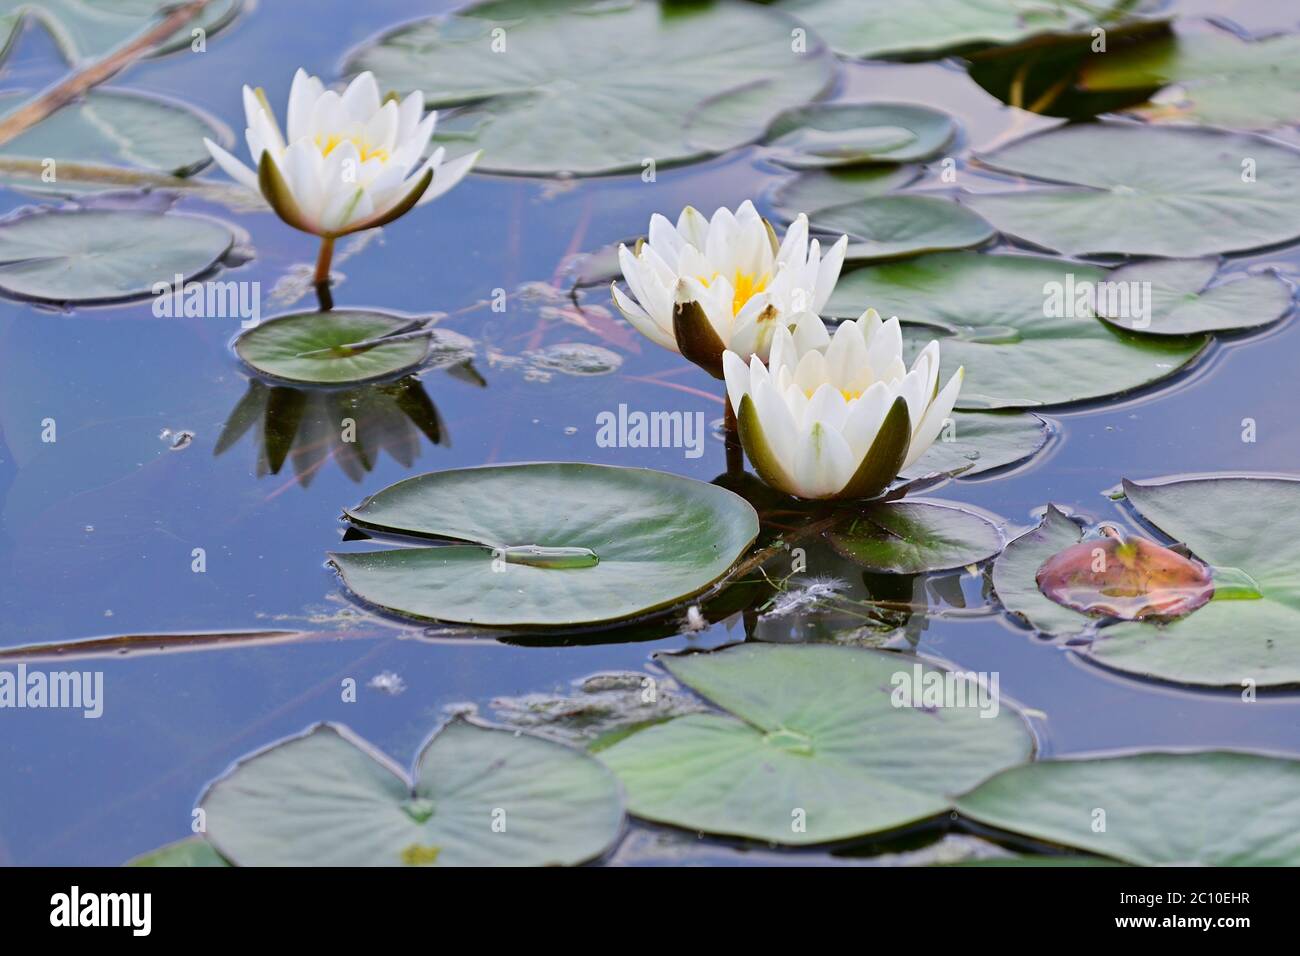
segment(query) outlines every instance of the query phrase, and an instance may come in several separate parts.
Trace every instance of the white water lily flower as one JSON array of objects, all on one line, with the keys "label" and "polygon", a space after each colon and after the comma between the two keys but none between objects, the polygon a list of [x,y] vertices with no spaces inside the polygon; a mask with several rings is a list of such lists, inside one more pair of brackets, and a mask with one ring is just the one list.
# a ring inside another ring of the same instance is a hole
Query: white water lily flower
[{"label": "white water lily flower", "polygon": [[424,95],[416,90],[402,100],[381,100],[379,88],[371,72],[359,74],[341,94],[324,88],[322,82],[299,68],[293,80],[287,110],[287,134],[281,130],[263,92],[244,87],[243,96],[247,122],[246,138],[255,169],[250,169],[214,142],[205,139],[206,147],[222,169],[236,181],[262,193],[279,217],[295,228],[330,239],[389,223],[416,205],[430,201],[450,189],[465,176],[477,158],[477,152],[444,164],[445,149],[439,148],[422,164],[420,159],[433,134],[437,113],[424,114]]},{"label": "white water lily flower", "polygon": [[767,367],[754,355],[748,362],[730,350],[723,355],[725,381],[744,449],[762,480],[775,488],[805,499],[862,498],[878,496],[901,471],[916,461],[936,439],[957,398],[964,375],[961,367],[939,391],[939,343],[931,340],[908,369],[902,359],[902,333],[897,317],[884,322],[872,308],[855,321],[842,323],[832,338],[817,316],[800,316],[792,334],[783,326],[775,331]]},{"label": "white water lily flower", "polygon": [[779,243],[771,225],[757,213],[751,201],[746,201],[734,212],[720,207],[709,220],[691,206],[682,211],[675,226],[659,213],[651,217],[648,239],[637,244],[635,251],[619,246],[619,261],[631,296],[612,283],[613,300],[631,324],[657,344],[677,352],[722,379],[722,353],[728,349],[747,360],[753,354],[766,361],[775,329],[802,312],[819,312],[829,298],[840,273],[848,240],[842,236],[823,258],[818,240],[809,240],[807,216],[799,215]]}]

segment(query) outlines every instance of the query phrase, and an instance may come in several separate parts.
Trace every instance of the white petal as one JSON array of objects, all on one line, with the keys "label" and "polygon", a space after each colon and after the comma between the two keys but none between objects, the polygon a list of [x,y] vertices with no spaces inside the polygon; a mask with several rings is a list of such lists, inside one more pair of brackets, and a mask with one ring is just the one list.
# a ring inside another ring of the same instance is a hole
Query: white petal
[{"label": "white petal", "polygon": [[913,437],[903,467],[906,468],[916,461],[933,443],[942,429],[944,422],[951,414],[964,378],[964,367],[960,367],[954,374],[927,409],[919,425],[913,429]]},{"label": "white petal", "polygon": [[354,78],[343,93],[340,103],[344,115],[349,122],[364,124],[372,114],[380,109],[381,97],[376,79],[371,71],[365,71]]},{"label": "white petal", "polygon": [[881,382],[872,385],[857,399],[850,404],[842,432],[851,449],[856,466],[861,464],[872,444],[895,398],[893,391]]},{"label": "white petal", "polygon": [[678,350],[675,340],[670,331],[667,331],[635,302],[623,293],[615,284],[611,284],[611,290],[616,306],[633,327],[656,344],[675,352]]},{"label": "white petal", "polygon": [[816,288],[812,310],[821,313],[835,288],[845,258],[848,241],[848,236],[841,236],[822,259],[818,267],[816,279]]},{"label": "white petal", "polygon": [[798,496],[806,498],[823,498],[834,494],[842,489],[854,475],[853,460],[848,444],[838,433],[821,424],[813,424],[802,433],[795,454],[794,480]]},{"label": "white petal", "polygon": [[750,369],[742,357],[727,349],[723,354],[722,359],[725,384],[732,411],[738,410],[743,396],[749,393],[750,383]]},{"label": "white petal", "polygon": [[416,205],[422,205],[444,194],[460,182],[469,172],[481,154],[480,150],[447,162],[442,163],[436,166],[433,180]]},{"label": "white petal", "polygon": [[204,143],[209,152],[220,167],[224,171],[235,181],[256,191],[260,191],[257,174],[243,164],[230,153],[209,139],[205,138]]}]

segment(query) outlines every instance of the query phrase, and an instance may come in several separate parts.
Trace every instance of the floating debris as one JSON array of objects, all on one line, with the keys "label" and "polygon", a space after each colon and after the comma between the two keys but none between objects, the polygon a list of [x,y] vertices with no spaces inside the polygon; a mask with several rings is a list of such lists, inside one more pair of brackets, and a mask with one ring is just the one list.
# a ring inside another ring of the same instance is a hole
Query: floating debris
[{"label": "floating debris", "polygon": [[570,375],[585,376],[608,374],[620,368],[623,360],[619,354],[603,347],[581,343],[561,343],[524,353],[534,367]]},{"label": "floating debris", "polygon": [[367,684],[368,688],[382,692],[390,696],[396,696],[405,691],[406,687],[405,681],[397,674],[391,671],[383,671],[371,677]]},{"label": "floating debris", "polygon": [[185,429],[173,430],[165,427],[159,434],[159,439],[168,445],[170,451],[178,451],[187,448],[195,438],[195,432]]}]

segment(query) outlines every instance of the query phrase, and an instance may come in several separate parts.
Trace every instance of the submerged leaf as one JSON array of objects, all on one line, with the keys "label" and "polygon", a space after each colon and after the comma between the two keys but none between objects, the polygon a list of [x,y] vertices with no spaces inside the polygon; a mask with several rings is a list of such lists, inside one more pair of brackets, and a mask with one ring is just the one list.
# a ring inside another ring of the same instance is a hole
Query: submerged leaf
[{"label": "submerged leaf", "polygon": [[1143,538],[1124,540],[1113,536],[1079,542],[1050,557],[1037,572],[1036,582],[1044,595],[1065,606],[1092,615],[1105,615],[1130,620],[1180,617],[1192,612],[1210,600],[1214,593],[1210,570],[1200,562]]}]

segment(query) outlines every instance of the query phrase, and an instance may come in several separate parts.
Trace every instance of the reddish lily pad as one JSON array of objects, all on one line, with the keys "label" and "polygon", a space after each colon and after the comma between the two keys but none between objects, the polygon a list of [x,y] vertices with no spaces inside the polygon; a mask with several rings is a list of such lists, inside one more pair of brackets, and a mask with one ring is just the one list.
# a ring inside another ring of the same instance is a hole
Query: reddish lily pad
[{"label": "reddish lily pad", "polygon": [[1182,617],[1202,606],[1214,595],[1211,571],[1204,564],[1143,538],[1122,539],[1116,536],[1077,542],[1055,554],[1042,565],[1036,575],[1036,581],[1043,595],[1064,606],[1090,615],[1103,615],[1129,620]]}]

